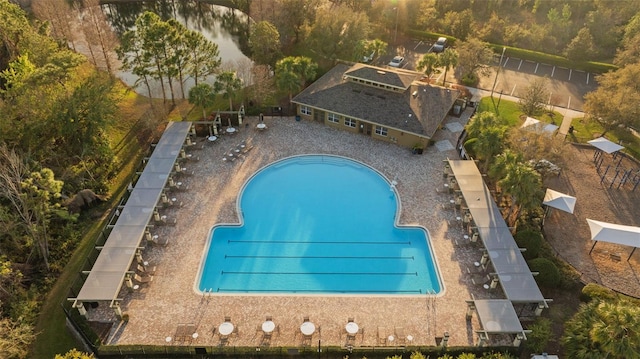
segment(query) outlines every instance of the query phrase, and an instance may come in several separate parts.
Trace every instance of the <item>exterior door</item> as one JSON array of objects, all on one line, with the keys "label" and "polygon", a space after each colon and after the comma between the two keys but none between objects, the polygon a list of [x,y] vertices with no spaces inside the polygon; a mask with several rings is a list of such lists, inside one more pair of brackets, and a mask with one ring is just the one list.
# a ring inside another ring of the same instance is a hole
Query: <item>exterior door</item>
[{"label": "exterior door", "polygon": [[319,122],[324,123],[325,119],[325,116],[326,112],[315,109],[314,109],[313,113],[314,121],[318,121]]}]

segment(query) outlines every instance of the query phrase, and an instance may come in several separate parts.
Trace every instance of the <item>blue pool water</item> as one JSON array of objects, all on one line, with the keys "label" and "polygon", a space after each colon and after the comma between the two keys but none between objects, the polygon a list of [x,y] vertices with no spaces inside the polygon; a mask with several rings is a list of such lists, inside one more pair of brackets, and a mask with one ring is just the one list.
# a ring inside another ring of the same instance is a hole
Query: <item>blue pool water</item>
[{"label": "blue pool water", "polygon": [[427,231],[420,227],[395,227],[398,204],[395,192],[388,181],[377,172],[361,163],[341,157],[321,155],[310,155],[289,158],[270,165],[257,172],[245,185],[237,202],[243,221],[242,225],[220,225],[213,228],[200,273],[199,290],[204,292],[235,293],[417,294],[435,294],[441,292],[441,284],[429,243]]}]

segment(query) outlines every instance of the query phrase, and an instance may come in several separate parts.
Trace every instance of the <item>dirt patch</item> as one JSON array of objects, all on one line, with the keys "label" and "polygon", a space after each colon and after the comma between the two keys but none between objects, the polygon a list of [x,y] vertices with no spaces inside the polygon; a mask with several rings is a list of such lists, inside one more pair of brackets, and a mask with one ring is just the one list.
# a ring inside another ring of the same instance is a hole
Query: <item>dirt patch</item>
[{"label": "dirt patch", "polygon": [[[574,215],[553,209],[545,221],[545,233],[548,241],[560,257],[581,273],[581,279],[584,283],[595,282],[627,295],[640,297],[640,251],[632,254],[633,248],[599,241],[590,254],[593,243],[586,218],[607,222],[640,227],[640,187],[634,193],[632,182],[617,187],[623,171],[631,169],[637,171],[640,167],[637,163],[625,157],[614,157],[607,154],[602,154],[602,161],[597,169],[598,160],[594,160],[595,148],[588,146],[578,146],[566,143],[562,148],[561,164],[562,170],[559,176],[544,180],[546,187],[577,197]],[[604,182],[600,177],[607,171]],[[614,183],[616,169],[619,174]]]}]

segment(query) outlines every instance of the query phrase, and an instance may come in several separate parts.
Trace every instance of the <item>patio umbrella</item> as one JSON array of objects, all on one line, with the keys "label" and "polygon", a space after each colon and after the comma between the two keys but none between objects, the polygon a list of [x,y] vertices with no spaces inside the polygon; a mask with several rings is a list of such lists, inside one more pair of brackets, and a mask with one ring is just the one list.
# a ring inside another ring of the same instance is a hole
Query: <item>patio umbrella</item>
[{"label": "patio umbrella", "polygon": [[521,128],[532,129],[536,131],[543,132],[552,133],[556,131],[559,127],[555,125],[551,124],[547,124],[540,121],[536,119],[531,117],[527,117]]},{"label": "patio umbrella", "polygon": [[627,260],[629,259],[637,247],[640,246],[640,227],[621,225],[587,219],[591,233],[591,239],[595,242],[589,253],[593,250],[598,241],[602,241],[635,247]]},{"label": "patio umbrella", "polygon": [[624,148],[624,147],[613,142],[603,137],[602,137],[589,141],[588,142],[588,143],[600,150],[609,154],[620,150]]},{"label": "patio umbrella", "polygon": [[576,201],[575,197],[559,192],[547,188],[543,203],[543,204],[551,207],[556,208],[569,213],[573,213]]}]

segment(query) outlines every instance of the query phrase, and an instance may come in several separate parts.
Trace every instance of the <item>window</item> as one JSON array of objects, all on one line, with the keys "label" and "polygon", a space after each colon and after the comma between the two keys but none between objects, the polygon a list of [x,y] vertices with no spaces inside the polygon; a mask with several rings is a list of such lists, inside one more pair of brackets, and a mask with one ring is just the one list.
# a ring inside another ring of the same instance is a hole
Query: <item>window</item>
[{"label": "window", "polygon": [[311,109],[309,107],[305,106],[301,106],[300,109],[301,114],[307,115],[311,115]]},{"label": "window", "polygon": [[386,137],[387,135],[387,130],[389,130],[385,127],[380,126],[376,126],[375,128],[375,132],[377,135],[384,136]]},{"label": "window", "polygon": [[332,113],[328,113],[328,121],[331,122],[335,123],[339,123],[340,117],[339,119],[339,115]]},{"label": "window", "polygon": [[356,126],[356,120],[351,118],[345,118],[345,126],[351,127],[355,128]]}]

